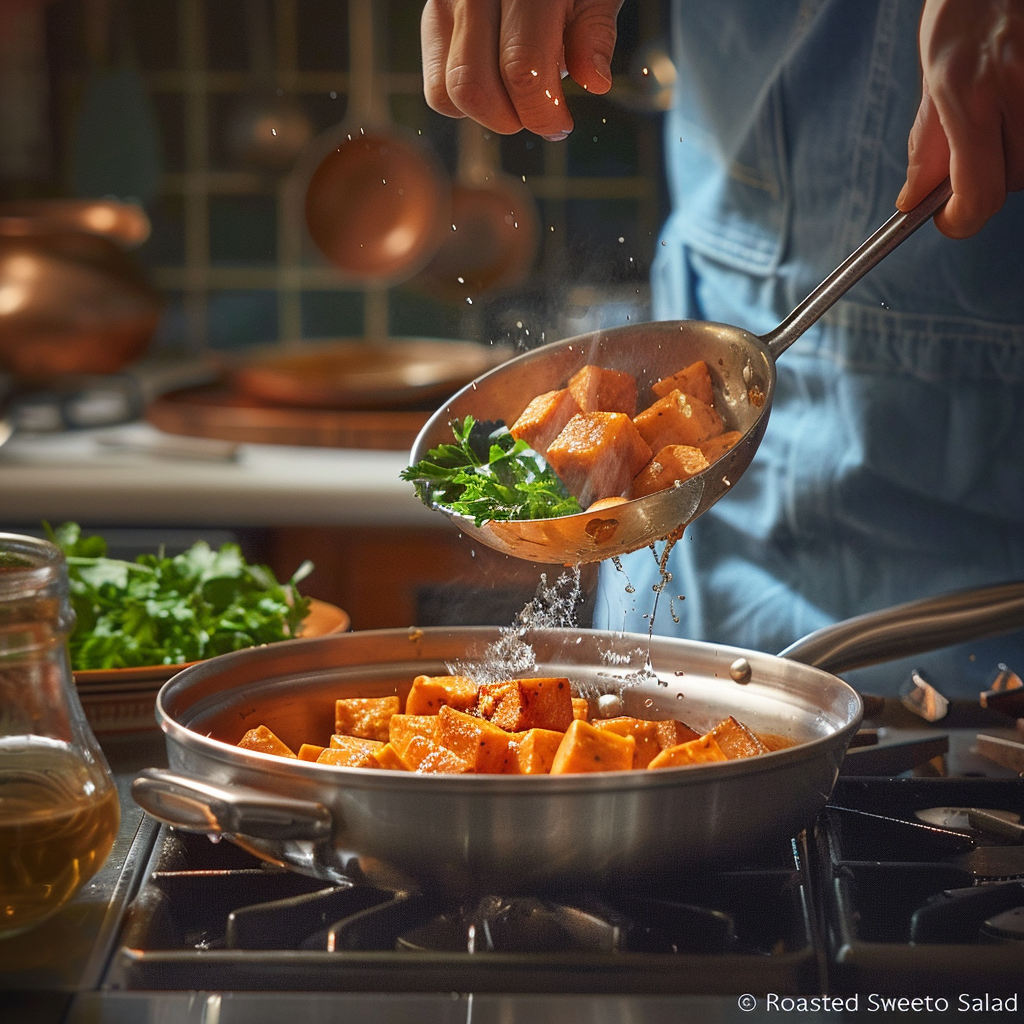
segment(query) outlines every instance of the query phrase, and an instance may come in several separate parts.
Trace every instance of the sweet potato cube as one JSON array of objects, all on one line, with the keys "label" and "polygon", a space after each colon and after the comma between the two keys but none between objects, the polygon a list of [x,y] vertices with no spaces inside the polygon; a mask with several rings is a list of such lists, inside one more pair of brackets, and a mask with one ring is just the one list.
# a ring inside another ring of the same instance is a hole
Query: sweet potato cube
[{"label": "sweet potato cube", "polygon": [[289,758],[296,758],[296,754],[265,725],[260,725],[247,731],[236,746],[249,750]]},{"label": "sweet potato cube", "polygon": [[401,761],[409,771],[424,773],[465,774],[473,772],[473,765],[439,743],[422,735],[413,735],[403,750],[398,751]]},{"label": "sweet potato cube", "polygon": [[379,748],[371,751],[367,755],[367,762],[363,767],[405,771],[408,770],[395,749],[389,742]]},{"label": "sweet potato cube", "polygon": [[651,760],[661,752],[661,746],[658,737],[658,722],[623,716],[613,718],[596,720],[592,723],[596,728],[613,732],[621,736],[632,736],[635,742],[635,747],[632,768],[637,769],[646,768]]},{"label": "sweet potato cube", "polygon": [[592,412],[575,415],[549,446],[546,453],[547,461],[584,508],[601,498],[625,494],[635,476],[651,458],[651,449],[629,417],[623,413],[607,412]]},{"label": "sweet potato cube", "polygon": [[637,396],[637,386],[635,378],[629,373],[611,369],[604,369],[595,365],[588,365],[580,369],[568,382],[568,389],[582,412],[604,411],[609,412],[620,412],[632,417],[636,414]]},{"label": "sweet potato cube", "polygon": [[344,734],[334,734],[330,737],[329,744],[329,749],[337,749],[364,750],[378,748],[383,745],[385,741],[376,740]]},{"label": "sweet potato cube", "polygon": [[632,767],[635,748],[635,742],[632,736],[621,736],[612,731],[599,729],[587,722],[575,719],[566,731],[557,749],[549,774],[566,774],[626,770]]},{"label": "sweet potato cube", "polygon": [[732,759],[738,759],[768,752],[768,747],[754,734],[745,726],[734,718],[730,716],[714,727],[710,732],[727,758]]},{"label": "sweet potato cube", "polygon": [[405,747],[413,737],[418,736],[434,741],[438,739],[439,725],[438,715],[412,715],[398,714],[392,716],[389,723],[389,741],[403,759]]},{"label": "sweet potato cube", "polygon": [[415,678],[406,700],[405,713],[411,715],[436,715],[442,706],[450,706],[462,711],[467,711],[476,704],[478,685],[469,678],[461,676],[434,676],[420,675]]},{"label": "sweet potato cube", "polygon": [[645,466],[635,478],[631,490],[631,497],[638,498],[669,487],[677,481],[684,481],[708,468],[709,462],[700,448],[684,445],[667,445]]},{"label": "sweet potato cube", "polygon": [[337,734],[331,737],[330,746],[320,753],[317,759],[317,763],[322,763],[355,767],[367,767],[372,766],[369,762],[369,755],[373,754],[384,746],[384,742],[363,738]]},{"label": "sweet potato cube", "polygon": [[698,446],[710,464],[714,463],[729,451],[743,436],[742,431],[727,431],[707,441],[703,442]]},{"label": "sweet potato cube", "polygon": [[544,454],[548,446],[561,431],[573,416],[580,412],[580,407],[568,387],[544,393],[534,398],[510,427],[510,433],[518,440],[524,440],[533,450]]},{"label": "sweet potato cube", "polygon": [[389,723],[391,716],[398,713],[400,709],[398,696],[388,696],[376,698],[360,698],[338,699],[335,703],[335,733],[385,741],[389,739]]},{"label": "sweet potato cube", "polygon": [[634,422],[638,431],[654,453],[668,445],[681,445],[696,446],[723,432],[724,424],[716,410],[711,406],[676,389],[635,416]]},{"label": "sweet potato cube", "polygon": [[511,732],[519,732],[534,728],[565,731],[573,720],[573,710],[570,681],[564,677],[517,679],[481,684],[477,710],[480,715],[498,728]]},{"label": "sweet potato cube", "polygon": [[696,739],[670,747],[660,752],[648,765],[649,770],[728,760],[713,736],[707,734]]},{"label": "sweet potato cube", "polygon": [[299,748],[297,756],[299,760],[303,760],[313,762],[317,761],[320,753],[327,748],[315,744],[303,743]]},{"label": "sweet potato cube", "polygon": [[469,763],[476,773],[499,774],[515,773],[518,768],[515,753],[510,748],[512,737],[510,733],[486,720],[456,710],[446,706],[439,711],[439,723],[438,742]]},{"label": "sweet potato cube", "polygon": [[549,773],[556,753],[564,734],[559,731],[535,728],[515,734],[512,746],[520,774],[544,774]]},{"label": "sweet potato cube", "polygon": [[571,700],[573,714],[573,718],[588,721],[590,716],[590,703],[586,698],[578,697],[573,697]]},{"label": "sweet potato cube", "polygon": [[670,747],[700,738],[700,733],[679,720],[669,719],[656,721],[658,741],[662,751]]},{"label": "sweet potato cube", "polygon": [[665,397],[675,389],[698,399],[708,405],[714,405],[714,390],[709,370],[704,360],[699,360],[679,371],[654,383],[651,389],[659,397]]}]

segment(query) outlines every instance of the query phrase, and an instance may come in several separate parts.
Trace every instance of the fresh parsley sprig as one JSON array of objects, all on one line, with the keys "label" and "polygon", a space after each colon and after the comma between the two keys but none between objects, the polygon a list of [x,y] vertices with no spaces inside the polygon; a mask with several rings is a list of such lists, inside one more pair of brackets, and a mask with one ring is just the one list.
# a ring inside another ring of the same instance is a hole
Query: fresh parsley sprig
[{"label": "fresh parsley sprig", "polygon": [[421,500],[428,505],[441,507],[473,519],[477,527],[489,520],[522,520],[551,518],[579,513],[583,509],[541,456],[521,440],[516,440],[501,421],[478,421],[468,415],[464,420],[451,422],[455,443],[442,444],[428,452],[427,457],[402,472],[402,479],[412,481]]},{"label": "fresh parsley sprig", "polygon": [[141,554],[132,562],[107,557],[107,541],[100,535],[84,536],[77,523],[66,523],[54,529],[44,523],[47,534],[64,552],[68,566],[72,604],[77,620],[68,645],[74,670],[181,664],[243,648],[296,637],[311,602],[299,594],[296,584],[312,571],[312,562],[304,562],[288,582],[281,585],[267,567],[247,563],[237,545],[226,544],[215,550],[202,540],[177,556]]}]

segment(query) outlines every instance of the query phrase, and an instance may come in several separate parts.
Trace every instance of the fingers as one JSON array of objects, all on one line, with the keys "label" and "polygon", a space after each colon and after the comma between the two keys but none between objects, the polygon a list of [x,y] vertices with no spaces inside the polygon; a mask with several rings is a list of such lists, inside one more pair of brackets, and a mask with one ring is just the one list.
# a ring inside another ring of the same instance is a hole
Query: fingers
[{"label": "fingers", "polygon": [[585,89],[600,94],[611,88],[610,65],[616,39],[616,17],[623,0],[427,0],[421,19],[421,39],[425,98],[433,110],[454,117],[470,116],[495,132],[509,134],[526,128],[548,139],[562,139],[574,127],[562,88],[562,76],[567,72]]},{"label": "fingers", "polygon": [[909,140],[908,179],[896,205],[904,211],[914,206],[948,173],[954,194],[934,219],[938,228],[950,237],[961,238],[975,234],[1003,205],[1007,192],[1024,187],[1024,0],[925,0],[920,33],[923,91],[922,101]]},{"label": "fingers", "polygon": [[446,68],[445,85],[449,98],[462,115],[469,116],[495,132],[508,135],[519,131],[524,125],[506,88],[498,58],[502,28],[501,0],[469,0],[454,5],[454,21]]},{"label": "fingers", "polygon": [[611,62],[617,38],[616,17],[622,5],[622,0],[616,2],[577,4],[574,18],[566,28],[564,46],[566,67],[574,81],[587,91],[597,94],[605,94],[612,86]]},{"label": "fingers", "polygon": [[448,57],[454,25],[454,18],[449,4],[431,0],[427,0],[422,13],[420,22],[421,50],[424,96],[428,106],[440,113],[452,117],[464,116],[448,95],[446,77]]},{"label": "fingers", "polygon": [[561,5],[550,1],[527,4],[513,0],[506,0],[503,7],[499,46],[501,77],[523,127],[549,139],[562,139],[572,131],[573,123],[566,104],[561,82],[561,71],[564,66],[563,41],[568,11]]}]

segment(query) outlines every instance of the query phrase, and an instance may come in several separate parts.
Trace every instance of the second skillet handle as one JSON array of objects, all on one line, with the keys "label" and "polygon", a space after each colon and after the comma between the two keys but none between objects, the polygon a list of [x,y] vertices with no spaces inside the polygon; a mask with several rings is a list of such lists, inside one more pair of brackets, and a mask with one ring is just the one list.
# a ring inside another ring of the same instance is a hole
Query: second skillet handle
[{"label": "second skillet handle", "polygon": [[780,656],[835,673],[942,648],[965,641],[999,635],[1024,626],[1024,582],[1011,582],[992,586],[966,589],[869,613],[820,629],[780,652]]},{"label": "second skillet handle", "polygon": [[322,839],[331,835],[333,823],[331,812],[320,803],[284,797],[235,785],[228,787],[203,782],[161,769],[144,769],[132,782],[132,797],[147,813],[179,830],[204,834],[242,835],[265,840]]},{"label": "second skillet handle", "polygon": [[787,316],[777,328],[761,338],[775,360],[847,292],[855,283],[935,214],[953,194],[948,177],[911,211],[895,213],[867,239]]}]

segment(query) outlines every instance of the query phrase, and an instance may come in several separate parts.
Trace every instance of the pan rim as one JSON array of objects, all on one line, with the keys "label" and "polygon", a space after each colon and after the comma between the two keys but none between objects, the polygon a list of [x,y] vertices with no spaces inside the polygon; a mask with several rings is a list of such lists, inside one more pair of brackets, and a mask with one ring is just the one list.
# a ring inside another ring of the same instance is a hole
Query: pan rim
[{"label": "pan rim", "polygon": [[[268,780],[282,774],[323,783],[335,779],[343,790],[417,789],[425,793],[466,792],[531,796],[570,792],[610,792],[623,789],[677,787],[749,773],[820,758],[823,750],[849,738],[860,727],[864,705],[857,691],[841,678],[818,668],[773,655],[727,645],[645,634],[589,629],[537,629],[529,632],[535,639],[578,637],[598,640],[612,637],[625,644],[650,644],[652,648],[697,649],[700,653],[718,658],[726,667],[738,658],[746,658],[754,668],[755,682],[744,684],[777,696],[787,691],[775,683],[755,681],[759,670],[785,664],[786,671],[810,682],[821,681],[838,701],[845,697],[846,707],[841,724],[827,723],[831,731],[785,748],[743,759],[652,770],[637,769],[564,775],[438,774],[405,772],[318,764],[250,751],[200,731],[178,719],[198,702],[172,711],[167,705],[193,682],[218,675],[219,670],[267,658],[267,653],[282,658],[292,651],[305,653],[311,658],[321,648],[379,641],[411,641],[415,645],[423,636],[438,641],[454,633],[479,640],[500,635],[500,627],[472,626],[464,627],[417,627],[356,631],[319,638],[279,642],[270,648],[253,648],[222,655],[183,669],[160,687],[155,704],[156,719],[168,743],[224,765],[258,774],[264,770]],[[427,672],[438,659],[394,657],[396,667],[415,664]],[[359,669],[358,662],[333,665],[339,670]],[[243,686],[237,683],[223,692],[236,694]],[[546,663],[541,660],[537,667],[542,672]]]}]

